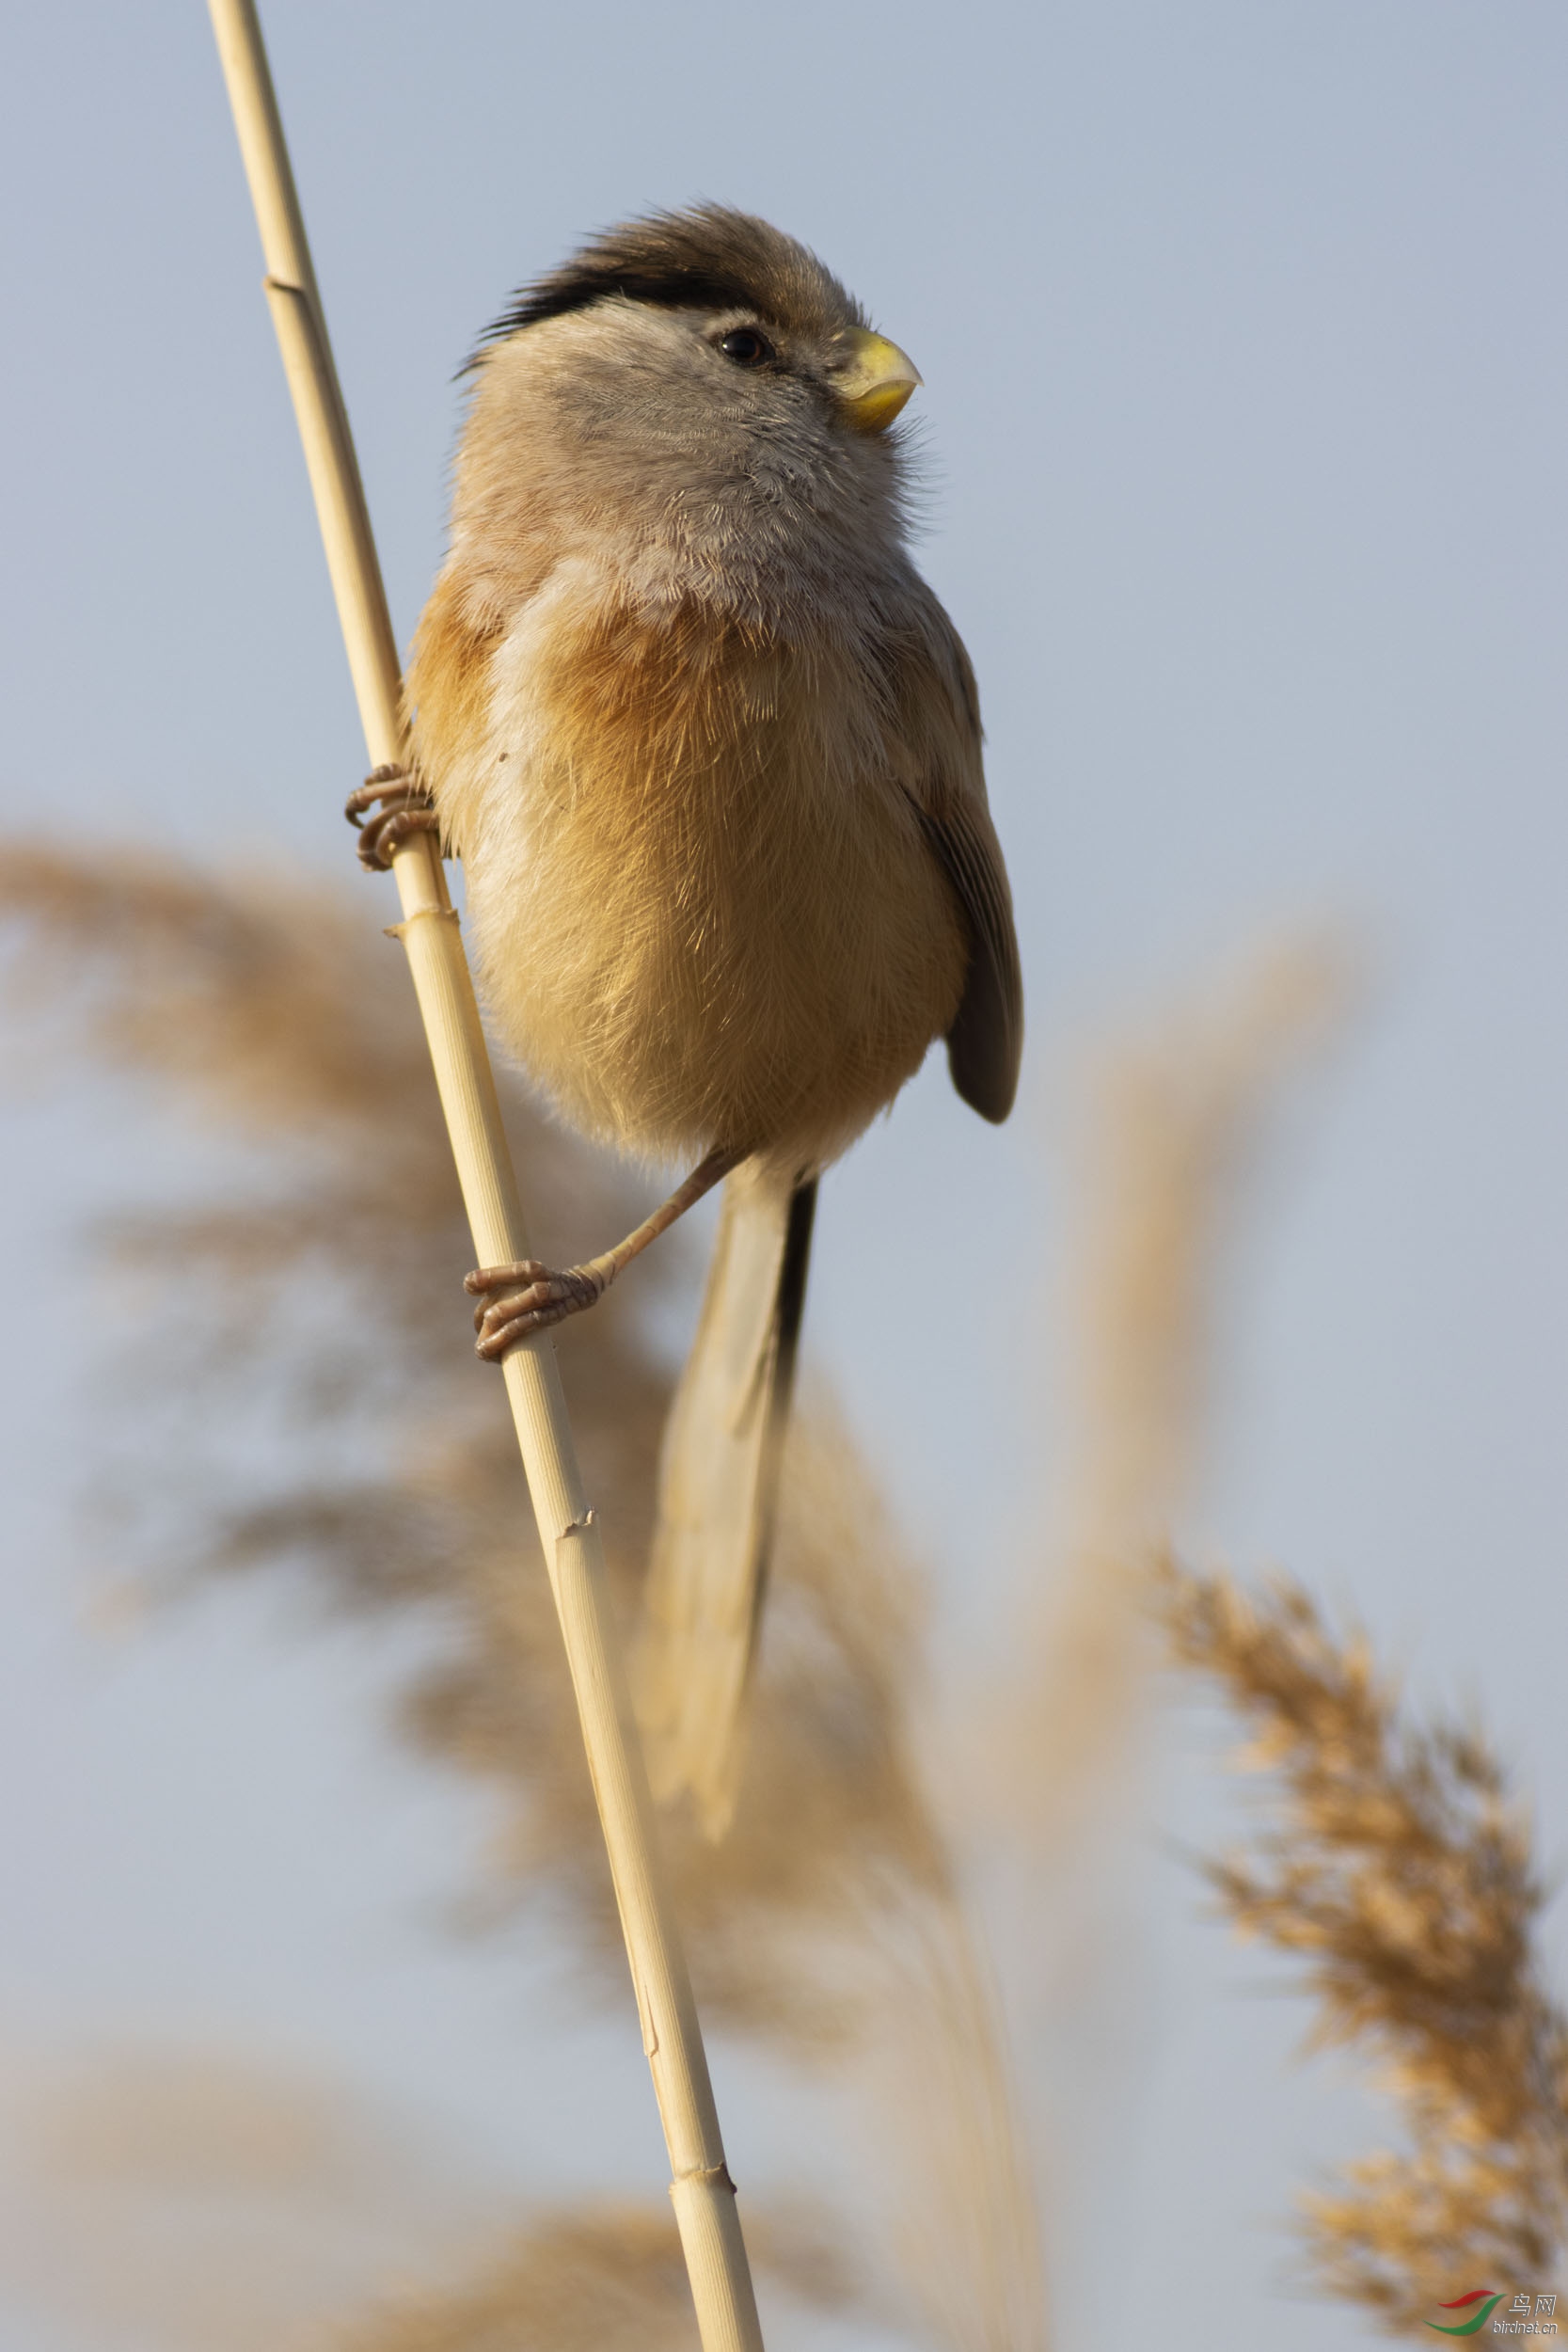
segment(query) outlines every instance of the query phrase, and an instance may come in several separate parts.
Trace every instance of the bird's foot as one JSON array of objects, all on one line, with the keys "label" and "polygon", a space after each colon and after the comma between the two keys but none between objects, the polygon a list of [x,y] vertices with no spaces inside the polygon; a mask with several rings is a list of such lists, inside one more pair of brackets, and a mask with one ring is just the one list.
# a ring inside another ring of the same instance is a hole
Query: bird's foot
[{"label": "bird's foot", "polygon": [[495,1362],[515,1343],[593,1306],[608,1286],[612,1274],[597,1263],[557,1271],[532,1259],[475,1270],[465,1277],[465,1288],[483,1302],[474,1311],[477,1354]]},{"label": "bird's foot", "polygon": [[[439,833],[439,823],[429,795],[406,769],[395,764],[378,766],[345,803],[344,817],[361,832],[357,850],[361,864],[371,870],[388,870],[397,849],[416,833]],[[366,821],[366,811],[375,811]]]}]

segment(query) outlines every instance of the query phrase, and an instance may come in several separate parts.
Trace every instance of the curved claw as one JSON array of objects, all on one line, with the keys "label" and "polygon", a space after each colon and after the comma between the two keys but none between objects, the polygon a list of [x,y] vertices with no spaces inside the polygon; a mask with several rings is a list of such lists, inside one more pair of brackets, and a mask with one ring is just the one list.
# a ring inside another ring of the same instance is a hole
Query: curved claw
[{"label": "curved claw", "polygon": [[527,1260],[501,1266],[475,1270],[465,1277],[465,1288],[482,1300],[474,1311],[477,1353],[487,1361],[497,1361],[515,1343],[593,1306],[608,1285],[608,1277],[594,1266],[569,1268],[557,1273],[540,1261]]},{"label": "curved claw", "polygon": [[[385,764],[373,770],[363,785],[348,796],[344,809],[345,818],[362,833],[357,850],[361,864],[371,870],[388,870],[397,849],[416,833],[439,834],[439,821],[428,794],[406,768]],[[366,812],[374,810],[368,822],[364,822]]]}]

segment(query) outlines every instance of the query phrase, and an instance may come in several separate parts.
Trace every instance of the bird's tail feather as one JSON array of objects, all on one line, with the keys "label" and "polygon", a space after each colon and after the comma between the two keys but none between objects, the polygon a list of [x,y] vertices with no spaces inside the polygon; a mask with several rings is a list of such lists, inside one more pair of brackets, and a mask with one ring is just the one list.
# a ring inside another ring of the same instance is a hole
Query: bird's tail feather
[{"label": "bird's tail feather", "polygon": [[671,1408],[663,1443],[657,1513],[633,1679],[654,1793],[662,1802],[689,1789],[705,1835],[717,1841],[733,1816],[743,1748],[741,1719],[760,1620],[803,1304],[816,1185],[815,1178],[798,1184],[746,1164],[728,1179],[706,1290],[692,1349]]}]

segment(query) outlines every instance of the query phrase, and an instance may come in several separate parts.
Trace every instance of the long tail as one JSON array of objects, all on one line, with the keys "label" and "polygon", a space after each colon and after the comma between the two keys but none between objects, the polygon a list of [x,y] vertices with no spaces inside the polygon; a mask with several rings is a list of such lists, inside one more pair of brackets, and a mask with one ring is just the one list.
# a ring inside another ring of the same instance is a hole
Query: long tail
[{"label": "long tail", "polygon": [[741,1721],[762,1608],[805,1291],[816,1184],[758,1172],[748,1163],[728,1179],[706,1290],[692,1350],[673,1403],[663,1442],[658,1507],[632,1683],[655,1794],[661,1802],[689,1789],[707,1837],[721,1839],[734,1813],[743,1746]]}]

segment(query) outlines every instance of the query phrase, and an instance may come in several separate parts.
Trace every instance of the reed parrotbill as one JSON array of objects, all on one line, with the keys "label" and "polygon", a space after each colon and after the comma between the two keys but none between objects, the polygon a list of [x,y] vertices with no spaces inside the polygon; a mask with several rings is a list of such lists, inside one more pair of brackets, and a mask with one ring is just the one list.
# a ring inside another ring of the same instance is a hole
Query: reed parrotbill
[{"label": "reed parrotbill", "polygon": [[480,1351],[487,1357],[594,1302],[620,1269],[710,1186],[729,1180],[701,1322],[667,1433],[637,1692],[656,1788],[689,1788],[713,1835],[733,1806],[739,1714],[755,1640],[818,1171],[855,1138],[944,1037],[957,1090],[990,1120],[1010,1110],[1022,1043],[1022,991],[1008,886],[984,789],[977,691],[960,640],[906,553],[906,458],[892,426],[920,377],[812,253],[755,217],[705,206],[612,230],[515,297],[480,346],[456,465],[450,552],[421,620],[409,678],[411,772],[381,771],[353,802],[373,863],[413,824],[434,825],[461,858],[483,990],[499,1036],[572,1124],[631,1153],[692,1170],[657,1214],[606,1255],[559,1273],[533,1262],[476,1272]]}]

